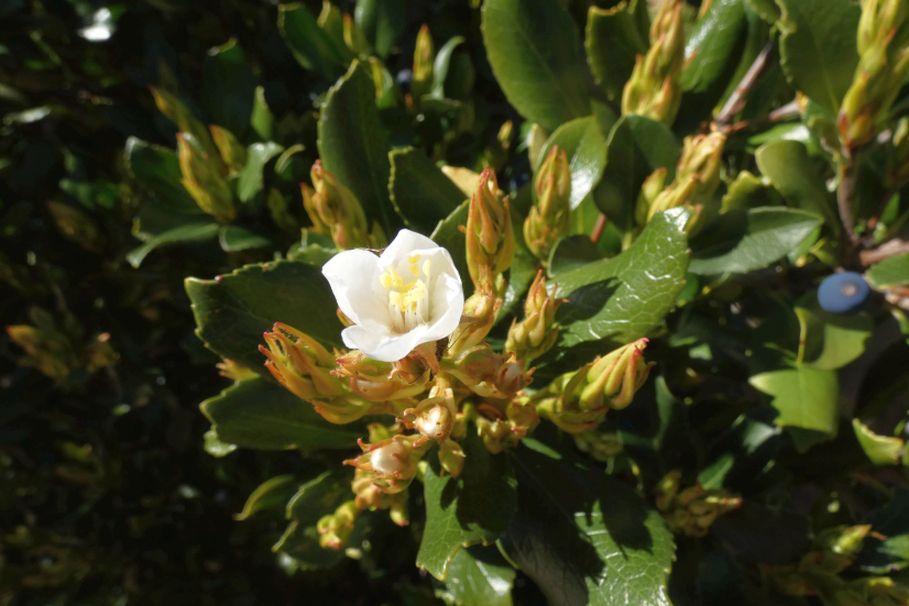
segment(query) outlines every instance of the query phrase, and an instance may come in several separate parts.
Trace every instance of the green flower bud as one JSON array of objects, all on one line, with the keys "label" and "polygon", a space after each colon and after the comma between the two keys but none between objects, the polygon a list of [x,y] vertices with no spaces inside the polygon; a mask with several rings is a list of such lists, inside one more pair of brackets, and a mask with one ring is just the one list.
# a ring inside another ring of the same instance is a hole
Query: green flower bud
[{"label": "green flower bud", "polygon": [[416,39],[413,60],[411,91],[414,99],[418,99],[429,92],[432,86],[433,72],[434,48],[432,37],[427,25],[423,24],[419,30]]},{"label": "green flower bud", "polygon": [[440,444],[438,455],[439,462],[442,468],[453,477],[457,478],[462,472],[466,456],[463,450],[459,444],[453,440],[447,439]]},{"label": "green flower bud", "polygon": [[210,125],[209,130],[213,141],[225,166],[228,168],[229,174],[236,174],[246,165],[247,155],[246,149],[229,130],[216,125]]},{"label": "green flower bud", "polygon": [[350,14],[344,14],[343,19],[343,39],[347,47],[357,56],[370,54],[370,46],[365,34],[355,21]]},{"label": "green flower bud", "polygon": [[492,292],[496,292],[496,277],[510,268],[515,248],[515,244],[511,221],[509,200],[499,189],[494,172],[490,169],[485,169],[481,175],[479,186],[471,198],[466,229],[466,253],[468,269],[472,280],[477,290]]},{"label": "green flower bud", "polygon": [[674,532],[694,537],[705,536],[717,517],[740,507],[742,503],[742,498],[722,489],[708,490],[697,484],[681,489],[681,470],[672,470],[658,483],[655,504],[670,528]]},{"label": "green flower bud", "polygon": [[316,412],[331,423],[340,424],[350,423],[373,411],[373,405],[352,393],[345,381],[333,375],[336,357],[313,338],[283,323],[276,323],[271,331],[264,334],[266,345],[260,345],[259,350],[267,359],[265,365],[278,382],[292,393],[313,405]]},{"label": "green flower bud", "polygon": [[909,5],[903,0],[863,0],[861,16],[857,36],[857,45],[860,58],[852,83],[842,102],[837,124],[844,147],[848,154],[872,141],[888,120],[891,107],[909,71]]},{"label": "green flower bud", "polygon": [[531,373],[526,372],[523,366],[513,354],[507,355],[496,353],[488,344],[484,343],[474,347],[455,358],[450,358],[443,361],[443,369],[467,387],[474,393],[484,398],[505,399],[511,398],[529,383]]},{"label": "green flower bud", "polygon": [[[401,364],[384,362],[369,358],[357,349],[336,358],[337,367],[331,372],[334,376],[345,379],[351,392],[371,402],[382,403],[391,403],[397,401],[408,401],[426,391],[430,373],[428,366],[420,364],[416,365],[409,360]],[[422,372],[416,372],[416,366],[420,366]]]},{"label": "green flower bud", "polygon": [[478,434],[488,451],[493,454],[497,454],[514,447],[534,430],[539,422],[539,416],[534,405],[525,398],[518,398],[510,401],[504,405],[504,412],[501,405],[495,406],[490,403],[484,403],[478,407],[478,415],[475,420]]},{"label": "green flower bud", "polygon": [[588,454],[595,460],[601,462],[606,462],[618,455],[623,451],[623,445],[620,435],[616,432],[607,432],[589,431],[573,435],[575,444],[579,450]]},{"label": "green flower bud", "polygon": [[570,202],[571,184],[571,175],[568,157],[564,151],[555,145],[550,151],[537,172],[535,179],[534,190],[536,200],[524,222],[523,231],[526,245],[534,255],[544,263],[548,261],[550,251],[559,240],[569,234],[571,210]]},{"label": "green flower bud", "polygon": [[478,290],[465,301],[462,317],[460,323],[450,338],[449,353],[455,356],[479,344],[486,338],[494,323],[503,300],[491,292],[484,290]]},{"label": "green flower bud", "polygon": [[514,320],[508,332],[505,347],[505,351],[514,353],[518,358],[526,363],[542,355],[552,347],[558,339],[559,331],[555,323],[555,315],[561,301],[550,294],[547,290],[544,273],[539,271],[527,294],[524,305],[524,319],[519,322]]},{"label": "green flower bud", "polygon": [[337,180],[335,176],[323,168],[320,161],[316,161],[310,171],[314,189],[302,184],[303,201],[304,207],[317,232],[328,232],[338,249],[347,249],[372,246],[374,238],[370,236],[365,214],[359,202],[351,191]]},{"label": "green flower bud", "polygon": [[346,465],[351,465],[369,474],[370,481],[384,493],[393,494],[401,492],[409,486],[417,471],[417,465],[428,449],[430,441],[418,435],[405,436],[399,434],[378,442],[367,444],[361,440],[359,444],[364,453],[358,457],[344,461]]},{"label": "green flower bud", "polygon": [[360,511],[352,499],[342,504],[331,514],[326,515],[319,519],[316,525],[320,546],[329,549],[338,550],[344,547],[352,532]]},{"label": "green flower bud", "polygon": [[408,491],[404,490],[393,494],[386,493],[373,483],[373,473],[360,469],[356,469],[351,487],[355,495],[354,501],[358,509],[371,511],[388,510],[390,517],[394,523],[400,526],[405,526],[409,523],[408,500]]},{"label": "green flower bud", "polygon": [[631,75],[623,90],[622,103],[622,114],[636,114],[669,124],[673,122],[678,111],[681,97],[681,90],[679,80],[684,60],[684,48],[685,42],[682,17],[683,0],[665,0],[661,5],[652,23],[650,33],[650,47],[645,56],[638,55]]},{"label": "green flower bud", "polygon": [[201,210],[215,218],[217,221],[226,223],[232,221],[236,215],[231,189],[222,171],[223,166],[219,160],[210,156],[191,134],[181,133],[177,135],[178,158],[182,176],[181,182]]}]

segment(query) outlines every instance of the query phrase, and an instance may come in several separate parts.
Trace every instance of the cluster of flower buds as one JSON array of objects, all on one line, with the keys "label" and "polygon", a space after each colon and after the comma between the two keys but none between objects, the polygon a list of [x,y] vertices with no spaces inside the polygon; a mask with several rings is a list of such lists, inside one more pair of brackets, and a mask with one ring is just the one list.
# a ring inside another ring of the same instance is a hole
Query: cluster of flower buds
[{"label": "cluster of flower buds", "polygon": [[511,399],[530,382],[531,373],[527,372],[522,364],[514,354],[503,354],[495,352],[488,344],[484,343],[461,353],[458,357],[445,360],[442,366],[443,370],[455,378],[472,392],[482,398],[503,399]]},{"label": "cluster of flower buds", "polygon": [[539,417],[535,405],[527,398],[519,398],[511,400],[504,404],[493,402],[484,402],[477,406],[474,418],[478,434],[489,452],[496,454],[515,446],[535,429],[539,422]]},{"label": "cluster of flower buds", "polygon": [[838,119],[838,127],[846,154],[850,154],[873,139],[888,120],[891,107],[896,98],[909,70],[909,5],[903,0],[862,0],[862,10],[857,37],[857,45],[860,59],[852,83],[842,102]]},{"label": "cluster of flower buds", "polygon": [[573,434],[583,433],[596,428],[604,419],[609,409],[623,409],[631,403],[635,394],[647,379],[651,365],[644,361],[643,356],[648,340],[643,338],[619,348],[587,364],[580,369],[560,376],[537,395],[539,412],[563,430]]},{"label": "cluster of flower buds", "polygon": [[319,233],[328,233],[337,247],[342,250],[360,247],[381,247],[384,243],[385,239],[377,223],[370,233],[364,210],[354,194],[331,173],[323,168],[320,161],[316,161],[311,168],[312,188],[305,184],[301,185],[304,208],[313,224],[313,230]]},{"label": "cluster of flower buds", "polygon": [[681,489],[681,471],[675,470],[665,475],[657,487],[656,506],[672,531],[693,537],[705,536],[717,518],[721,515],[740,507],[743,499],[724,490],[708,490],[697,484]]},{"label": "cluster of flower buds", "polygon": [[188,133],[179,133],[177,137],[177,145],[178,159],[182,177],[181,182],[200,209],[220,222],[228,223],[236,217],[236,211],[231,190],[224,173],[220,157],[213,157],[195,137]]},{"label": "cluster of flower buds", "polygon": [[368,443],[361,440],[358,442],[363,453],[359,456],[344,462],[369,475],[371,483],[387,494],[395,494],[407,489],[417,473],[418,463],[429,448],[431,442],[418,434],[395,434],[376,442]]},{"label": "cluster of flower buds", "polygon": [[682,16],[683,0],[664,0],[661,5],[652,23],[650,33],[650,47],[646,55],[638,55],[631,75],[625,86],[622,97],[622,114],[637,114],[672,125],[678,111],[681,98],[681,91],[679,80],[684,60],[684,51],[685,41]]},{"label": "cluster of flower buds", "polygon": [[709,134],[694,135],[685,138],[674,181],[669,186],[664,188],[667,175],[665,168],[657,169],[643,184],[636,211],[636,218],[639,224],[644,225],[656,214],[683,205],[690,209],[693,215],[689,222],[689,230],[696,223],[705,209],[712,209],[711,200],[720,183],[722,154],[726,143],[726,137],[722,132],[716,131]]},{"label": "cluster of flower buds", "polygon": [[346,379],[350,392],[370,402],[396,404],[390,410],[393,414],[402,406],[410,405],[414,398],[422,394],[427,388],[429,382],[430,368],[422,359],[407,357],[395,363],[383,362],[369,358],[360,351],[355,350],[339,356],[335,360],[336,366],[331,374],[339,378]]},{"label": "cluster of flower buds", "polygon": [[352,533],[360,511],[354,500],[349,500],[340,505],[334,512],[326,515],[319,519],[316,525],[320,545],[324,548],[339,550],[346,544]]},{"label": "cluster of flower buds", "polygon": [[601,462],[607,462],[623,452],[623,444],[620,435],[616,432],[609,432],[594,430],[573,435],[575,444],[579,450],[590,455],[595,460]]},{"label": "cluster of flower buds", "polygon": [[495,174],[492,170],[486,168],[481,175],[479,186],[470,200],[466,230],[466,254],[468,270],[477,291],[494,292],[501,290],[497,284],[500,275],[510,267],[515,249],[515,242],[512,225],[509,200],[499,188]]},{"label": "cluster of flower buds", "polygon": [[569,234],[571,209],[570,199],[571,191],[571,174],[567,154],[557,146],[553,146],[540,166],[535,177],[534,186],[535,203],[531,208],[523,226],[524,240],[529,249],[543,264],[547,263],[552,249],[558,240]]},{"label": "cluster of flower buds", "polygon": [[452,355],[456,355],[483,342],[492,328],[502,304],[502,298],[490,290],[480,289],[473,293],[465,302],[463,315],[460,323],[450,337],[449,351]]},{"label": "cluster of flower buds", "polygon": [[559,331],[555,321],[555,314],[562,301],[548,292],[544,271],[539,271],[536,276],[529,290],[524,303],[524,318],[520,321],[515,320],[512,324],[506,338],[505,351],[514,353],[517,358],[526,364],[544,354],[554,345],[558,338]]},{"label": "cluster of flower buds", "polygon": [[264,334],[265,346],[260,345],[259,350],[267,359],[265,365],[278,382],[292,393],[313,405],[315,411],[331,423],[343,424],[352,422],[376,410],[373,404],[353,393],[346,382],[335,375],[336,361],[335,356],[313,338],[286,324],[280,322],[275,324],[272,330]]}]

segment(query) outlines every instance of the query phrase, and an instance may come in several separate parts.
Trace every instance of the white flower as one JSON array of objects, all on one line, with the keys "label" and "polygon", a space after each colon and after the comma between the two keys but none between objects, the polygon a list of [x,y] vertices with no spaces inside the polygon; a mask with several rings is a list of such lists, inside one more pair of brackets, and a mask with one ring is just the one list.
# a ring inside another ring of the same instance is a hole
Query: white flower
[{"label": "white flower", "polygon": [[420,344],[436,341],[450,335],[459,323],[465,305],[461,280],[449,252],[426,237],[406,229],[400,231],[393,241],[379,256],[362,249],[343,251],[332,258],[321,269],[327,279],[340,309],[354,323],[342,331],[342,339],[347,348],[358,349],[370,358],[388,362],[400,360]]}]

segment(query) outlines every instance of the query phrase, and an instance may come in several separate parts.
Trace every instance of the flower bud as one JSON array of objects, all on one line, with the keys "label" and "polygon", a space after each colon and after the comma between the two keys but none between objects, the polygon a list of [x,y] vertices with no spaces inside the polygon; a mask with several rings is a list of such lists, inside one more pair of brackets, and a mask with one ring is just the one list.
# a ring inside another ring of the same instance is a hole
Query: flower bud
[{"label": "flower bud", "polygon": [[427,25],[423,24],[419,30],[416,39],[413,60],[411,91],[413,98],[417,100],[425,94],[429,93],[432,86],[434,50],[433,40]]},{"label": "flower bud", "polygon": [[405,526],[409,523],[408,506],[408,491],[404,490],[393,494],[386,493],[373,483],[373,473],[364,470],[356,469],[351,487],[355,495],[354,501],[358,509],[372,511],[389,510],[389,514],[393,522],[400,526]]},{"label": "flower bud", "polygon": [[411,408],[404,411],[402,417],[403,424],[409,429],[416,429],[421,435],[430,440],[443,441],[450,435],[454,424],[457,405],[453,391],[446,383],[434,386],[430,393],[428,398],[420,402],[415,408]]},{"label": "flower bud", "polygon": [[616,432],[607,432],[589,431],[574,435],[575,444],[579,450],[588,454],[595,460],[601,462],[606,462],[618,455],[623,451],[623,445],[620,435]]},{"label": "flower bud", "polygon": [[359,350],[354,350],[336,358],[337,367],[332,373],[337,377],[346,379],[351,392],[369,401],[380,403],[402,400],[409,400],[425,391],[429,378],[429,367],[413,362],[405,358],[399,369],[398,363],[383,362],[369,358]]},{"label": "flower bud", "polygon": [[342,24],[342,36],[346,46],[356,55],[368,55],[370,51],[369,43],[365,34],[350,14],[344,14]]},{"label": "flower bud", "polygon": [[343,548],[350,536],[360,512],[354,501],[350,500],[343,503],[332,513],[324,516],[318,520],[316,526],[319,537],[319,543],[321,547],[336,550]]},{"label": "flower bud", "polygon": [[225,166],[228,168],[229,174],[236,174],[245,166],[247,158],[247,153],[246,149],[236,138],[231,131],[216,125],[210,125],[209,130],[213,141]]},{"label": "flower bud", "polygon": [[479,410],[480,414],[475,420],[478,433],[488,451],[493,454],[497,454],[515,446],[535,429],[540,420],[535,407],[525,399],[513,399],[504,406],[504,414],[500,408],[488,404],[480,405]]},{"label": "flower bud", "polygon": [[431,443],[421,436],[411,435],[407,436],[398,434],[378,442],[367,444],[361,440],[359,444],[364,453],[358,457],[343,462],[369,474],[370,481],[384,493],[393,494],[398,493],[406,489],[415,476],[418,463]]},{"label": "flower bud", "polygon": [[684,50],[685,42],[682,15],[683,0],[665,0],[661,5],[652,23],[650,33],[650,47],[645,56],[638,55],[631,75],[623,90],[622,114],[638,114],[671,125],[678,111],[681,95],[679,80],[684,60]]},{"label": "flower bud", "polygon": [[515,244],[511,221],[509,199],[499,190],[494,171],[486,168],[481,175],[479,186],[471,198],[469,208],[466,229],[466,254],[469,273],[477,290],[495,292],[496,277],[510,267],[515,249]]},{"label": "flower bud", "polygon": [[667,167],[660,167],[650,174],[644,181],[641,187],[636,204],[635,213],[635,218],[638,224],[642,226],[647,224],[650,218],[659,211],[653,210],[656,201],[665,188],[668,171]]},{"label": "flower bud", "polygon": [[446,359],[443,363],[444,370],[457,379],[474,393],[484,398],[506,399],[511,398],[530,382],[531,373],[526,372],[523,366],[513,354],[505,355],[494,352],[489,345],[485,343],[474,347],[455,358]]},{"label": "flower bud", "polygon": [[550,251],[558,241],[569,234],[571,210],[570,196],[571,192],[571,174],[567,154],[557,146],[553,146],[537,172],[534,185],[535,203],[531,208],[523,226],[525,242],[529,250],[541,261],[548,262]]},{"label": "flower bud", "polygon": [[340,424],[350,423],[371,412],[373,407],[369,403],[353,394],[343,380],[334,376],[332,372],[335,367],[335,356],[327,350],[313,338],[281,322],[274,324],[273,330],[264,334],[265,346],[259,345],[259,351],[267,358],[265,365],[278,382],[292,393],[313,405],[316,412],[331,423]]},{"label": "flower bud", "polygon": [[231,189],[225,177],[221,172],[222,166],[219,159],[212,158],[192,136],[187,133],[179,133],[177,137],[178,159],[182,177],[181,182],[201,210],[215,218],[217,221],[226,223],[232,221],[236,215]]},{"label": "flower bud", "polygon": [[507,337],[505,347],[505,352],[513,352],[517,358],[527,364],[532,360],[542,355],[554,345],[558,338],[559,331],[555,323],[555,313],[561,301],[548,293],[544,274],[541,269],[537,274],[527,294],[524,305],[524,320],[512,322]]},{"label": "flower bud", "polygon": [[465,453],[459,444],[453,440],[447,439],[440,444],[438,455],[439,462],[442,468],[453,477],[457,478],[461,473],[463,469],[465,458]]},{"label": "flower bud", "polygon": [[316,161],[311,168],[311,177],[314,189],[304,184],[301,186],[304,208],[312,221],[315,231],[327,231],[338,249],[348,249],[360,247],[367,247],[373,244],[363,209],[353,193],[337,180],[335,176],[323,168],[320,161]]},{"label": "flower bud", "polygon": [[852,83],[841,104],[838,120],[840,136],[848,154],[871,141],[888,121],[891,107],[896,98],[909,70],[909,7],[904,0],[863,0],[857,38],[859,61]]},{"label": "flower bud", "polygon": [[494,323],[503,301],[492,292],[485,290],[478,290],[465,301],[464,309],[460,323],[450,338],[449,351],[453,356],[479,344],[486,338]]},{"label": "flower bud", "polygon": [[708,490],[697,484],[681,489],[681,472],[673,469],[658,484],[655,504],[672,531],[688,536],[697,537],[705,536],[718,516],[740,507],[742,503],[742,498],[722,489]]}]

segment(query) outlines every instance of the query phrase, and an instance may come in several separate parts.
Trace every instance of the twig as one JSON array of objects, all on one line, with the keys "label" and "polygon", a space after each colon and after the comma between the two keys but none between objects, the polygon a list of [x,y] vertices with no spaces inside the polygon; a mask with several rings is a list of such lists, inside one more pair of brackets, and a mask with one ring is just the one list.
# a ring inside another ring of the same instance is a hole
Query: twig
[{"label": "twig", "polygon": [[909,253],[909,241],[898,239],[893,239],[874,249],[864,250],[859,253],[860,260],[865,267],[869,266],[891,257],[905,253]]},{"label": "twig", "polygon": [[855,156],[848,152],[844,157],[840,166],[839,173],[839,186],[837,190],[837,207],[841,222],[853,248],[860,243],[854,229],[854,217],[852,205],[855,192],[855,171],[856,167]]},{"label": "twig", "polygon": [[769,41],[757,56],[742,78],[738,85],[727,100],[716,119],[715,123],[720,130],[726,130],[732,118],[744,108],[748,94],[768,64],[768,60],[775,47],[774,41]]},{"label": "twig", "polygon": [[607,222],[607,218],[604,213],[600,213],[593,229],[590,236],[591,241],[595,244],[598,242],[602,235],[605,228]]}]

